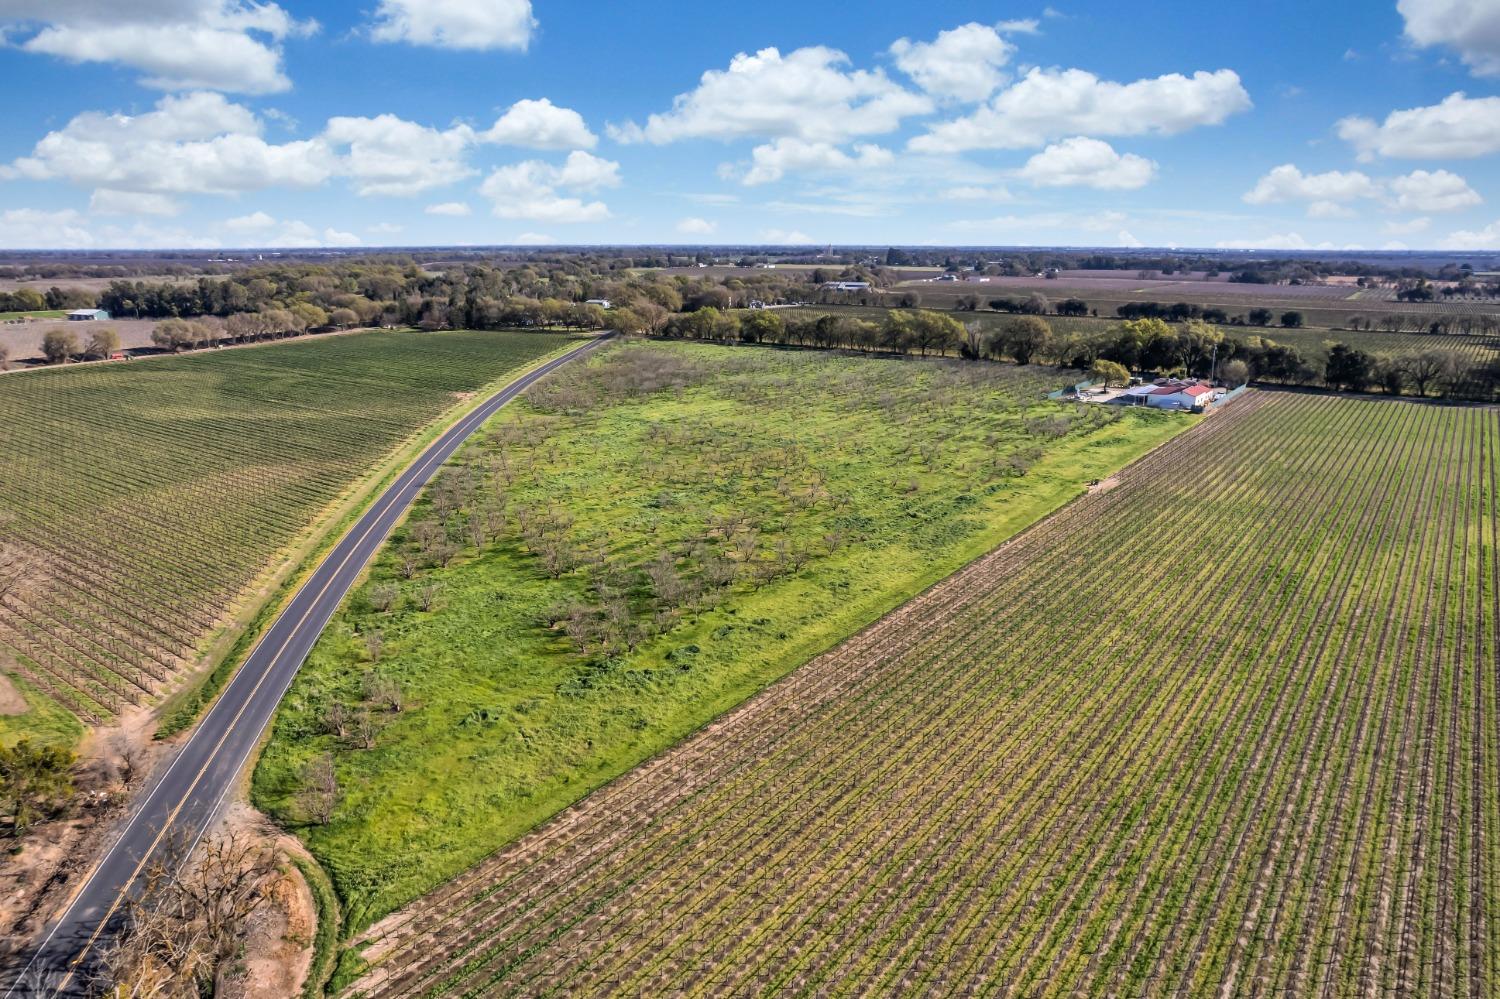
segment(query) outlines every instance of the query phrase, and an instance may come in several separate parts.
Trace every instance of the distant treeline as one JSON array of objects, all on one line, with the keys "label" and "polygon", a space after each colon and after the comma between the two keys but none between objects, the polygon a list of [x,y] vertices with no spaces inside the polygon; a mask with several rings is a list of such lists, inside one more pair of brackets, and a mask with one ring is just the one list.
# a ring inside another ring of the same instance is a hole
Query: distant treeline
[{"label": "distant treeline", "polygon": [[1370,353],[1350,344],[1331,342],[1325,359],[1306,356],[1299,348],[1256,335],[1230,334],[1196,319],[1175,328],[1159,318],[1128,319],[1096,332],[1055,332],[1043,317],[1032,315],[1019,316],[987,329],[975,322],[962,323],[949,313],[920,310],[890,310],[881,321],[801,310],[731,313],[710,307],[674,316],[654,332],[627,315],[623,331],[720,342],[764,343],[897,354],[946,355],[1027,363],[1051,363],[1063,368],[1089,370],[1104,360],[1145,376],[1213,377],[1233,385],[1256,381],[1287,385],[1322,386],[1344,390],[1490,401],[1500,389],[1500,358],[1477,361],[1458,351],[1437,347],[1398,354]]}]

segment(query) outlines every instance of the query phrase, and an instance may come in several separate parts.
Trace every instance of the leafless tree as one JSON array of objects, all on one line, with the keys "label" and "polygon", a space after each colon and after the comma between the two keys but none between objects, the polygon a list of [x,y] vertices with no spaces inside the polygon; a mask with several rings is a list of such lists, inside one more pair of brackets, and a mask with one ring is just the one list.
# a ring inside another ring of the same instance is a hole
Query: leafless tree
[{"label": "leafless tree", "polygon": [[335,700],[330,703],[325,711],[323,721],[325,730],[342,741],[348,737],[351,720],[349,710],[345,702]]},{"label": "leafless tree", "polygon": [[370,587],[368,597],[372,608],[381,613],[387,613],[398,603],[400,596],[400,589],[392,583],[379,583]]},{"label": "leafless tree", "polygon": [[181,864],[184,848],[171,850],[144,871],[144,890],[127,902],[123,927],[103,955],[99,987],[117,999],[156,997],[193,997],[218,992],[223,975],[233,966],[242,948],[245,924],[273,895],[279,867],[273,851],[238,833],[206,839],[186,865]]},{"label": "leafless tree", "polygon": [[115,732],[108,741],[109,751],[114,758],[116,773],[121,784],[127,789],[132,788],[143,775],[146,761],[146,753],[140,745],[123,732]]},{"label": "leafless tree", "polygon": [[307,820],[325,826],[331,819],[339,802],[340,792],[332,753],[322,753],[310,760],[302,769],[302,789],[296,794],[299,805]]},{"label": "leafless tree", "polygon": [[440,584],[434,582],[425,584],[417,589],[415,594],[418,606],[424,612],[430,612],[435,605],[442,588]]},{"label": "leafless tree", "polygon": [[371,750],[375,748],[377,743],[377,727],[370,711],[366,708],[362,708],[355,713],[352,728],[350,741],[355,748],[366,750]]}]

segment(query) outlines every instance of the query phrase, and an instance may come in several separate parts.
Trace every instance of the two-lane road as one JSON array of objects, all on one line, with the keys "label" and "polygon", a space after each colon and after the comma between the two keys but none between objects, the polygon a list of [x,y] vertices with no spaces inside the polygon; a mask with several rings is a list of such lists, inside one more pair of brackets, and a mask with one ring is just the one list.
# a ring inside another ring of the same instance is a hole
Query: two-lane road
[{"label": "two-lane road", "polygon": [[6,993],[7,998],[83,994],[93,965],[122,912],[123,902],[139,887],[139,877],[148,865],[201,838],[250,759],[281,698],[338,606],[424,485],[468,437],[521,392],[562,365],[594,349],[603,337],[578,347],[524,374],[447,430],[389,486],[330,551],[267,630],[178,754],[147,792],[121,834]]}]

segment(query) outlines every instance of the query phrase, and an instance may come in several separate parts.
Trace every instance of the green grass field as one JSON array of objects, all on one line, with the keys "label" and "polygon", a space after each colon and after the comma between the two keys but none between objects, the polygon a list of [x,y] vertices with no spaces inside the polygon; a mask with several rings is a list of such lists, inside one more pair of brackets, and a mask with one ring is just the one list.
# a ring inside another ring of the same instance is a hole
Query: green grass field
[{"label": "green grass field", "polygon": [[61,319],[67,316],[67,312],[63,310],[40,310],[27,312],[22,311],[0,312],[0,322],[11,320],[28,318],[37,319]]},{"label": "green grass field", "polygon": [[[1063,377],[1050,369],[843,357],[760,348],[654,344],[622,347],[546,382],[455,458],[330,627],[284,701],[253,783],[255,803],[297,830],[333,876],[354,930],[449,878],[593,789],[642,761],[1029,524],[1191,423],[1191,417],[1046,403],[1041,397]],[[327,825],[311,825],[297,793],[303,766],[326,751],[335,759],[341,798]],[[419,558],[418,538],[446,537],[448,566]],[[392,711],[376,691],[394,681],[404,690],[404,707]],[[359,719],[341,737],[331,709]],[[478,544],[468,534],[477,521],[489,524]],[[600,617],[623,621],[615,635]]]},{"label": "green grass field", "polygon": [[[0,601],[0,663],[85,721],[106,720],[127,705],[149,705],[197,667],[211,639],[260,596],[251,586],[307,539],[314,522],[353,496],[357,486],[434,421],[491,382],[566,345],[567,338],[550,334],[404,331],[329,337],[155,359],[130,365],[76,366],[5,375],[0,382],[0,567],[20,566],[19,580]],[[36,709],[0,720],[0,740],[59,729]]]},{"label": "green grass field", "polygon": [[1111,488],[1088,495],[714,726],[361,937],[352,949],[372,965],[344,994],[369,998],[451,996],[1500,996],[1500,703],[1497,699],[1500,419],[1497,409],[1256,390],[1119,474]]}]

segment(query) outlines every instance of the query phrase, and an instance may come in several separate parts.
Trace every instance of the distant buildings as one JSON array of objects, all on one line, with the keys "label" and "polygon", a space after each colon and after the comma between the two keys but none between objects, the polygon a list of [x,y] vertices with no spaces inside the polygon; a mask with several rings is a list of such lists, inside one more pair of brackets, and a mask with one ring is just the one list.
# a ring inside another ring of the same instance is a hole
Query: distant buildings
[{"label": "distant buildings", "polygon": [[104,310],[96,309],[79,309],[68,312],[67,319],[70,321],[107,321],[111,319],[110,313]]},{"label": "distant buildings", "polygon": [[1215,389],[1205,382],[1186,382],[1175,379],[1163,379],[1155,382],[1132,387],[1122,393],[1122,397],[1128,404],[1145,405],[1153,408],[1200,412],[1213,400]]},{"label": "distant buildings", "polygon": [[608,310],[612,307],[610,300],[606,299],[590,299],[585,302],[586,305],[593,305],[598,306],[603,309]]},{"label": "distant buildings", "polygon": [[870,282],[864,281],[827,281],[821,286],[825,289],[840,291],[860,291],[867,290],[871,287]]}]

